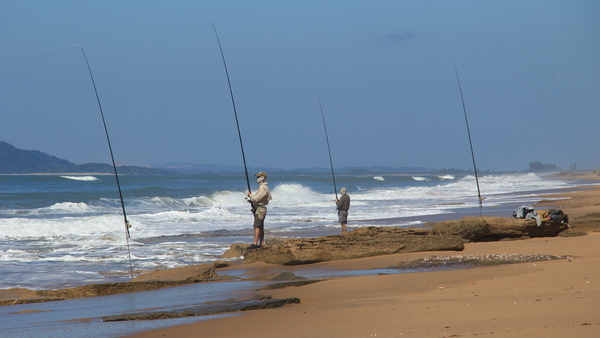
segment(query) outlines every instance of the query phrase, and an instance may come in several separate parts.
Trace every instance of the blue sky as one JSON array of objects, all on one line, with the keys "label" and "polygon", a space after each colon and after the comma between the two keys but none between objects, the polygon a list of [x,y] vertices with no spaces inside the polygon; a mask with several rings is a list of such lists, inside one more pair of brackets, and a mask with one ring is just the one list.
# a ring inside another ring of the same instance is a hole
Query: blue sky
[{"label": "blue sky", "polygon": [[132,165],[152,165],[170,162],[215,163],[226,165],[242,165],[241,154],[227,81],[212,24],[218,30],[229,71],[248,165],[255,167],[291,168],[328,167],[329,161],[317,93],[324,109],[334,166],[421,166],[431,168],[472,168],[471,156],[454,64],[459,70],[478,170],[525,170],[532,161],[555,164],[566,169],[575,162],[579,168],[600,169],[600,1],[138,1],[5,1],[0,2],[0,139],[21,148],[40,150],[76,163],[110,162],[99,110],[79,44],[83,45],[94,75],[117,163]]}]

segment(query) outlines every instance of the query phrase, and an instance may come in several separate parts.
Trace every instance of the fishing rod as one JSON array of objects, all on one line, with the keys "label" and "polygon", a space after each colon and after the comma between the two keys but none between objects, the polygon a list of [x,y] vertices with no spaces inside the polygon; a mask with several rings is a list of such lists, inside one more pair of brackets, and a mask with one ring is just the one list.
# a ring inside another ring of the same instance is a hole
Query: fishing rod
[{"label": "fishing rod", "polygon": [[79,45],[83,54],[90,76],[96,96],[99,109],[102,119],[107,140],[115,176],[123,214],[125,229],[130,269],[131,278],[133,279],[133,271],[131,259],[131,255],[129,242],[130,234],[129,229],[131,226],[127,218],[126,212],[121,189],[116,165],[108,132],[101,104],[95,83],[90,66],[82,45]]},{"label": "fishing rod", "polygon": [[482,212],[482,201],[479,184],[477,170],[472,143],[470,130],[469,127],[467,115],[464,99],[456,64],[454,66],[457,78],[459,89],[461,96],[462,103],[464,114],[469,141],[471,152],[473,165],[474,169],[477,188],[478,193],[478,197],[480,217]]},{"label": "fishing rod", "polygon": [[328,152],[329,153],[330,165],[331,169],[334,188],[336,199],[338,199],[336,183],[335,178],[334,170],[331,153],[326,124],[322,107],[319,95],[317,94],[319,104],[323,122],[327,144]]},{"label": "fishing rod", "polygon": [[220,50],[224,66],[229,88],[235,118],[241,150],[242,156],[245,172],[248,190],[250,193],[251,191],[249,177],[246,162],[242,139],[236,108],[233,93],[227,68],[224,55],[218,35],[214,24],[212,24],[215,34]]}]

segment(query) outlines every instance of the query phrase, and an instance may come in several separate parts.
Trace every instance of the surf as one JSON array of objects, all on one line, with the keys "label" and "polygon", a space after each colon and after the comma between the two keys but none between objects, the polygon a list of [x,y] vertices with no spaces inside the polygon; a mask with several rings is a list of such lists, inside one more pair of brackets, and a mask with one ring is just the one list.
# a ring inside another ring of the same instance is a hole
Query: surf
[{"label": "surf", "polygon": [[93,176],[59,176],[62,178],[79,181],[95,181],[99,179]]}]

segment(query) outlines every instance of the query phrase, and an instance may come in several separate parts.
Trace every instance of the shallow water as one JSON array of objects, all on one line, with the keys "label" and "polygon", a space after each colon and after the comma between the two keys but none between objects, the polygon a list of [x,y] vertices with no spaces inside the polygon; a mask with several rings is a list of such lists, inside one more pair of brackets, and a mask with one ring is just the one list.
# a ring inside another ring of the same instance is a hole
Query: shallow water
[{"label": "shallow water", "polygon": [[[157,310],[166,311],[201,305],[212,306],[212,302],[223,301],[231,299],[249,299],[256,290],[266,285],[282,282],[232,281],[222,281],[193,284],[156,290],[115,295],[71,300],[0,307],[0,337],[61,338],[69,336],[90,338],[113,337],[177,325],[202,321],[228,316],[239,315],[239,313],[201,316],[183,318],[156,320],[109,322],[103,322],[102,317],[108,316]],[[397,269],[382,269],[347,271],[339,270],[312,270],[307,266],[294,272],[304,277],[315,279],[366,275],[389,274],[424,271],[420,269],[401,270]],[[250,270],[240,269],[219,274],[240,277],[248,277]]]},{"label": "shallow water", "polygon": [[[198,309],[215,307],[215,302],[222,302],[228,300],[248,300],[262,287],[269,284],[281,283],[286,281],[250,281],[237,280],[233,281],[207,282],[149,291],[128,293],[117,295],[51,302],[0,307],[0,337],[20,337],[35,338],[39,337],[60,338],[68,336],[96,338],[105,337],[114,337],[177,325],[202,321],[228,316],[238,315],[241,313],[233,313],[169,319],[103,322],[102,317],[155,311],[166,312],[184,309],[191,307]],[[278,271],[293,271],[294,275],[314,280],[321,280],[331,278],[452,270],[472,268],[482,265],[508,264],[570,258],[566,256],[528,255],[511,255],[456,256],[455,258],[435,257],[409,262],[393,267],[362,270],[343,270],[316,268],[311,265],[288,267],[279,267]],[[254,269],[219,270],[219,274],[241,278],[248,278],[258,274]]]},{"label": "shallow water", "polygon": [[162,320],[140,321],[103,322],[102,317],[106,316],[139,312],[160,308],[165,310],[228,299],[248,296],[247,291],[255,289],[266,283],[237,281],[231,282],[201,283],[149,291],[128,293],[124,294],[71,300],[0,307],[0,336],[5,337],[49,338],[80,337],[93,338],[112,337],[165,327],[207,320],[236,314],[213,315]]}]

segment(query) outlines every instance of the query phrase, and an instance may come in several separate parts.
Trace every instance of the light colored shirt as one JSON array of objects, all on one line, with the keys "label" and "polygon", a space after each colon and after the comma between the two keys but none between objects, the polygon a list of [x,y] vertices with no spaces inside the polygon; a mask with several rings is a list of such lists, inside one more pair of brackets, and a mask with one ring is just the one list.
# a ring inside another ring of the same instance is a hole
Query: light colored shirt
[{"label": "light colored shirt", "polygon": [[260,183],[259,187],[255,193],[250,196],[251,201],[255,205],[261,206],[262,205],[268,205],[269,201],[272,199],[269,188],[268,187],[268,182],[263,182],[261,183]]}]

